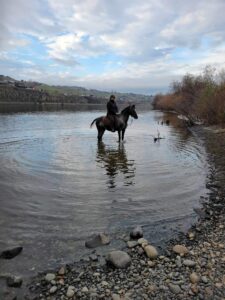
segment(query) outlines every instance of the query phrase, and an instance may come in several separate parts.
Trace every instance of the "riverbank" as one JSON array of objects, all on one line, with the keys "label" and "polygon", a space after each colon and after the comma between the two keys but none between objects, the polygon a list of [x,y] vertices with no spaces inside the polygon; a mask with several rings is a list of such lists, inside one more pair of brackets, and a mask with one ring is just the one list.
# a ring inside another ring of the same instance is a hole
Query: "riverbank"
[{"label": "riverbank", "polygon": [[[207,198],[202,199],[202,209],[198,211],[200,220],[190,229],[186,235],[182,234],[175,240],[169,242],[166,248],[155,259],[151,259],[145,254],[143,242],[135,243],[127,245],[128,236],[124,237],[124,250],[131,256],[131,265],[124,269],[114,269],[106,265],[104,257],[100,257],[93,253],[90,260],[59,267],[53,271],[44,273],[34,278],[27,288],[27,297],[16,299],[141,299],[224,299],[225,283],[225,270],[224,200],[225,190],[223,185],[225,176],[224,145],[224,138],[211,132],[207,132],[197,129],[195,132],[205,145],[211,167],[209,174],[207,185],[210,191]],[[173,249],[174,245],[184,245],[179,250]],[[46,273],[53,274],[46,278]],[[6,299],[10,299],[5,293]],[[17,291],[14,288],[15,296]]]}]

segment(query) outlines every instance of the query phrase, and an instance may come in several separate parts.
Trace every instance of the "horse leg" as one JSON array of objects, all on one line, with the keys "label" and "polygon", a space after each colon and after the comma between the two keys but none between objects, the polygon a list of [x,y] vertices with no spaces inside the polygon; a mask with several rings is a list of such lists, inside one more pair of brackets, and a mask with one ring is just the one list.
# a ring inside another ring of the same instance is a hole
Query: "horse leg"
[{"label": "horse leg", "polygon": [[118,138],[119,138],[118,142],[122,141],[121,140],[121,132],[122,131],[118,130]]},{"label": "horse leg", "polygon": [[122,142],[124,140],[125,130],[127,129],[123,129],[122,132]]},{"label": "horse leg", "polygon": [[98,141],[102,141],[102,137],[105,131],[105,129],[103,128],[99,128],[98,126],[97,130],[98,128]]}]

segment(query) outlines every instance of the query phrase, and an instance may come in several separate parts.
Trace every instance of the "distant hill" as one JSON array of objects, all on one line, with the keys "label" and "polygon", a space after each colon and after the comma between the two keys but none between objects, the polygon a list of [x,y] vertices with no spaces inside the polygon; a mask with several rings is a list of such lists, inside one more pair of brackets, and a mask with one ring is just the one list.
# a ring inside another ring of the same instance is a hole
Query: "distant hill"
[{"label": "distant hill", "polygon": [[[37,82],[31,81],[17,80],[12,78],[8,76],[0,75],[0,101],[11,101],[19,102],[17,101],[27,102],[25,101],[31,102],[33,97],[36,99],[40,98],[40,101],[49,102],[53,102],[86,103],[104,103],[105,105],[106,99],[110,98],[111,93],[109,92],[92,89],[87,89],[82,87],[72,86],[49,85]],[[123,102],[140,103],[144,102],[150,104],[153,100],[153,96],[131,93],[123,93],[113,92],[119,102]]]}]

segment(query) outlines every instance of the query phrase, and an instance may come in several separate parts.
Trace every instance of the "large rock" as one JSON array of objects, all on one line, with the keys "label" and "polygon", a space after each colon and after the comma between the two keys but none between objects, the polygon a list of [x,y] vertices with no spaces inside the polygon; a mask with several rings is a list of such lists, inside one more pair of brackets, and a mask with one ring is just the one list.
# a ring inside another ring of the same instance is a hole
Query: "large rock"
[{"label": "large rock", "polygon": [[95,236],[90,240],[85,242],[85,246],[88,248],[94,248],[104,245],[108,245],[110,243],[110,239],[109,236],[104,234],[105,233],[101,233]]},{"label": "large rock", "polygon": [[118,250],[119,251],[112,251],[108,254],[107,261],[110,264],[117,268],[124,268],[128,267],[131,263],[131,259],[129,255],[126,252]]},{"label": "large rock", "polygon": [[23,247],[19,246],[17,247],[16,247],[2,251],[0,255],[0,258],[7,259],[11,259],[18,255],[19,254],[20,254],[23,249]]},{"label": "large rock", "polygon": [[144,247],[144,250],[146,254],[149,258],[153,259],[157,258],[158,254],[158,253],[157,249],[153,246],[152,245],[148,245]]},{"label": "large rock", "polygon": [[173,248],[173,252],[174,252],[180,255],[184,255],[188,253],[188,249],[183,245],[175,245]]},{"label": "large rock", "polygon": [[143,230],[141,226],[139,225],[135,227],[130,233],[130,237],[134,239],[138,239],[143,237]]}]

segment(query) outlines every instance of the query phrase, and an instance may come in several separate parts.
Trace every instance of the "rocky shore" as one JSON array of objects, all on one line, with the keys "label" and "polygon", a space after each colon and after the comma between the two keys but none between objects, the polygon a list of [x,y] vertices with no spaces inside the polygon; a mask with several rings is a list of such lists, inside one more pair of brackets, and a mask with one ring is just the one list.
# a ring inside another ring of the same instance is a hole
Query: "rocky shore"
[{"label": "rocky shore", "polygon": [[94,250],[87,261],[61,266],[56,270],[40,274],[28,284],[26,296],[10,298],[5,293],[5,299],[25,299],[29,300],[40,299],[61,299],[110,299],[117,300],[128,299],[210,299],[214,300],[225,299],[225,210],[224,202],[225,196],[225,162],[222,155],[225,157],[225,140],[223,135],[215,140],[213,133],[202,133],[206,147],[212,167],[210,171],[207,186],[209,190],[208,196],[202,200],[202,209],[198,212],[200,220],[185,234],[180,234],[176,240],[171,240],[165,249],[161,252],[142,236],[141,228],[136,228],[134,233],[124,236],[124,249],[116,249],[105,256],[98,256]]}]

